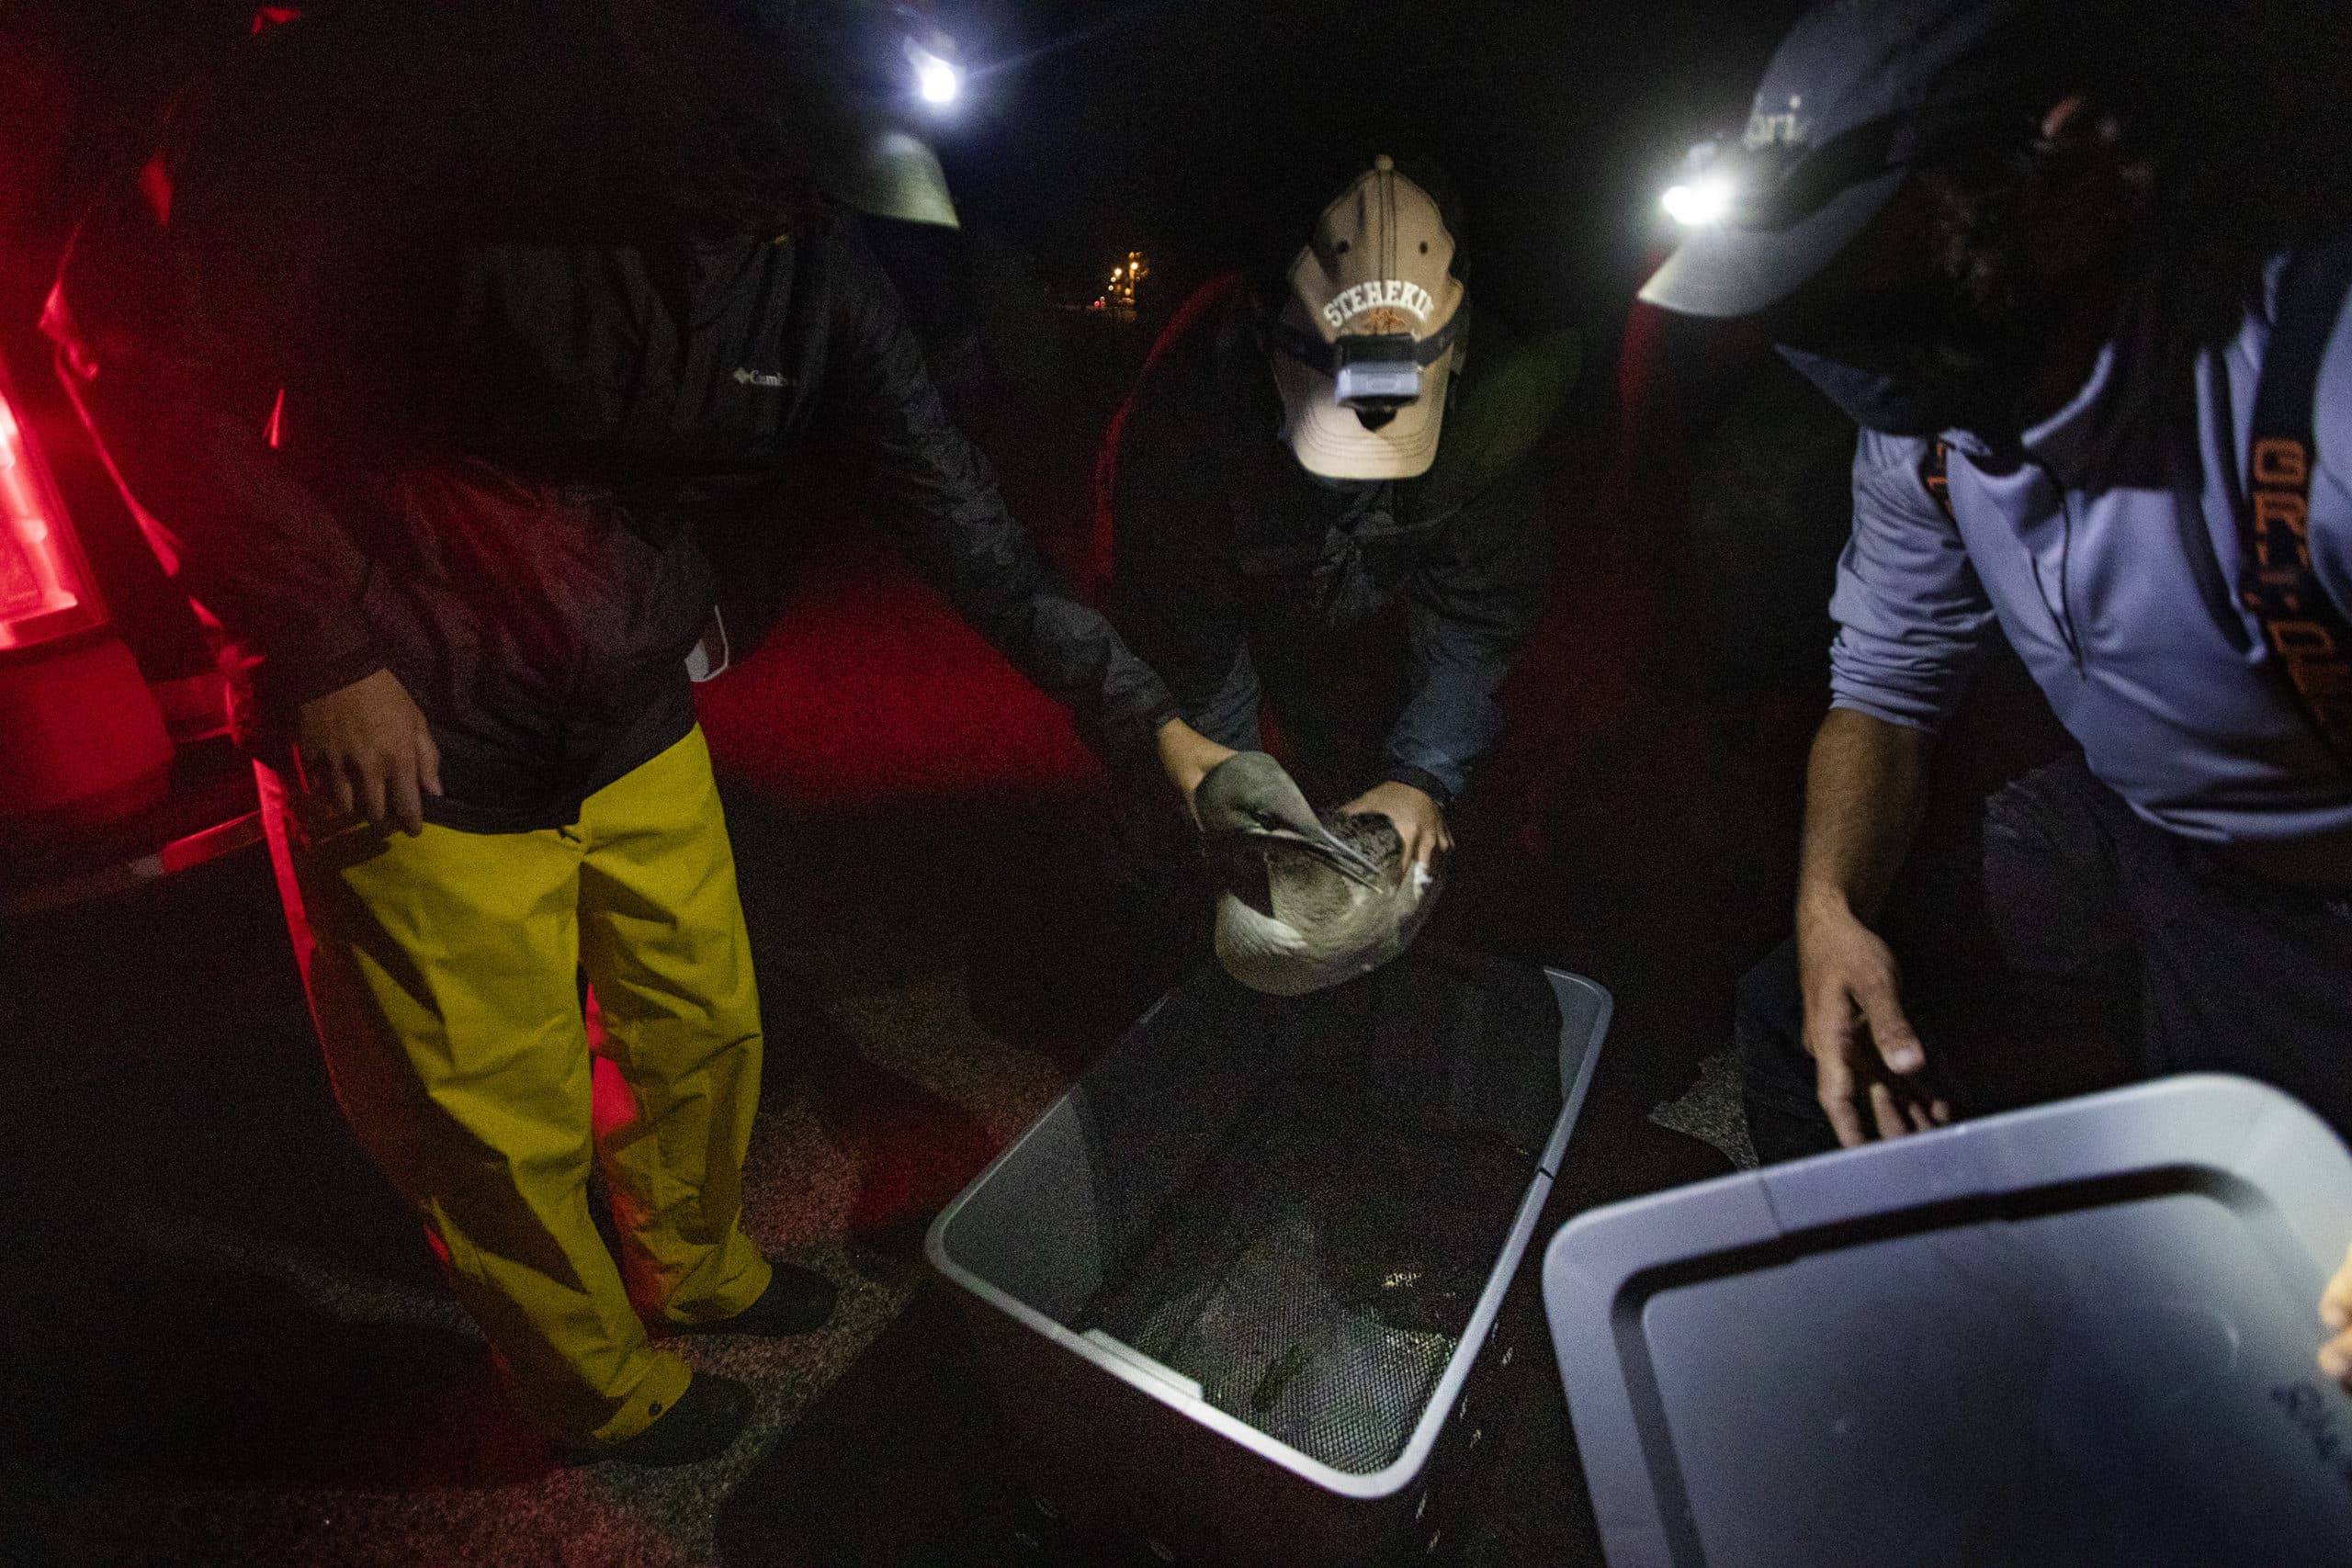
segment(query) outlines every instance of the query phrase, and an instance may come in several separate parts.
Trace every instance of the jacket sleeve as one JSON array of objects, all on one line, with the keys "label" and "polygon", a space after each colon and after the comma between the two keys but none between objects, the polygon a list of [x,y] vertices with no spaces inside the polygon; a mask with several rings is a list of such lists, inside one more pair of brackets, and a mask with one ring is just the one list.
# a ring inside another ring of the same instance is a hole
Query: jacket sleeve
[{"label": "jacket sleeve", "polygon": [[1256,682],[1247,664],[1247,637],[1230,546],[1230,525],[1198,436],[1158,393],[1150,373],[1117,423],[1107,495],[1114,565],[1111,596],[1114,621],[1129,646],[1163,677],[1186,721],[1228,745],[1249,734],[1257,710]]},{"label": "jacket sleeve", "polygon": [[1073,710],[1089,741],[1108,757],[1124,761],[1148,750],[1158,726],[1176,715],[1176,705],[1157,674],[1129,650],[1102,615],[1076,596],[1046,565],[1007,509],[986,458],[948,420],[895,289],[865,246],[846,231],[835,242],[836,277],[831,302],[829,416],[839,422],[863,453],[889,521],[906,538],[918,567],[984,637],[1046,694]]},{"label": "jacket sleeve", "polygon": [[1839,563],[1830,612],[1838,626],[1830,654],[1832,705],[1859,711],[1897,725],[1934,732],[1950,718],[1992,636],[1995,615],[1955,525],[1929,495],[1919,475],[1925,443],[1864,432],[1858,446],[1854,468],[1852,531]]},{"label": "jacket sleeve", "polygon": [[1496,742],[1504,724],[1498,695],[1514,658],[1540,615],[1549,541],[1542,514],[1542,470],[1530,463],[1487,489],[1452,520],[1442,538],[1419,566],[1407,595],[1411,682],[1407,705],[1388,736],[1387,778],[1423,789],[1444,805],[1463,792],[1475,762]]},{"label": "jacket sleeve", "polygon": [[299,705],[384,667],[359,606],[370,571],[368,557],[275,446],[271,432],[282,381],[266,342],[234,340],[209,327],[202,268],[172,260],[164,236],[135,191],[95,212],[77,236],[45,324],[57,341],[77,403],[181,587],[261,662],[254,678],[265,709],[282,720]]}]

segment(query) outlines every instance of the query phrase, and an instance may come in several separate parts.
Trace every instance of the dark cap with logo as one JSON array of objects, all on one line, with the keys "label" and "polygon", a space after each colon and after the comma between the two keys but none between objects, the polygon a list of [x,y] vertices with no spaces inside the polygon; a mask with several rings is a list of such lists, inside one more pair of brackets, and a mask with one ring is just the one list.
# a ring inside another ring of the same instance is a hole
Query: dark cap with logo
[{"label": "dark cap with logo", "polygon": [[1915,165],[1944,149],[2030,125],[2065,51],[2059,0],[1826,0],[1802,17],[1776,51],[1760,84],[1744,136],[1713,164],[1715,175],[1730,182],[1730,207],[1722,220],[1694,228],[1641,292],[1643,300],[1682,313],[1710,317],[1746,316],[1779,303],[1825,267],[1883,210]]}]

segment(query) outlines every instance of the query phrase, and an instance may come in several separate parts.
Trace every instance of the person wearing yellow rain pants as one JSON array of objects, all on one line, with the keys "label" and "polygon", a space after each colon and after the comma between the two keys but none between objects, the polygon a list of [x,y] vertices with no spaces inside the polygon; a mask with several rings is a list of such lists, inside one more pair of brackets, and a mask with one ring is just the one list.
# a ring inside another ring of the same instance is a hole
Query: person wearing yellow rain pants
[{"label": "person wearing yellow rain pants", "polygon": [[[704,738],[699,729],[585,800],[575,825],[524,833],[470,834],[427,822],[416,838],[376,828],[266,770],[263,775],[276,866],[336,1096],[365,1150],[419,1211],[448,1277],[505,1364],[519,1399],[540,1424],[597,1450],[621,1449],[680,1401],[693,1375],[678,1355],[654,1343],[644,1325],[736,1327],[767,1292],[773,1271],[741,1225],[741,1172],[758,1100],[763,1044],[757,994],[732,858]],[[802,1275],[765,1315],[810,1326],[827,1315],[831,1293]],[[590,1214],[591,1168],[604,1172],[622,1250],[616,1266]],[[593,1060],[609,1064],[607,1092],[595,1091]],[[574,975],[583,971],[594,998],[586,1017]]]},{"label": "person wearing yellow rain pants", "polygon": [[[782,7],[557,2],[548,6],[326,8],[271,26],[184,107],[146,172],[92,206],[44,317],[85,416],[180,582],[217,626],[239,683],[238,734],[261,769],[281,879],[334,1083],[356,1136],[415,1205],[526,1407],[564,1448],[648,1463],[690,1462],[738,1436],[754,1401],[742,1382],[687,1369],[647,1327],[788,1334],[824,1321],[834,1290],[819,1272],[760,1258],[741,1230],[740,1176],[759,1090],[761,1027],[731,862],[689,681],[714,596],[702,534],[825,525],[786,481],[823,432],[864,470],[870,498],[928,579],[1123,772],[1152,760],[1185,792],[1226,753],[1182,723],[1168,688],[1038,557],[979,454],[946,418],[900,299],[843,204],[909,222],[955,221],[938,164],[899,131],[813,136],[825,58]],[[602,1165],[623,1238],[617,1263],[597,1244],[586,1184]],[[595,1063],[578,983],[584,969],[603,1030]]]}]

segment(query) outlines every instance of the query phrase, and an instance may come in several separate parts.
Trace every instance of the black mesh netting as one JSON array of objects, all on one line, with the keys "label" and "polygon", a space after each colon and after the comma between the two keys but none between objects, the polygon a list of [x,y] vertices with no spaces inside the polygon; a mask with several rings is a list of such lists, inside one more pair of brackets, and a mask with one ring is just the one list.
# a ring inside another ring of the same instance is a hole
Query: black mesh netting
[{"label": "black mesh netting", "polygon": [[[1349,1473],[1377,1472],[1402,1454],[1468,1324],[1536,1169],[1546,1099],[1556,1115],[1557,1093],[1541,1075],[1556,1040],[1556,1013],[1519,1033],[1529,1044],[1510,1052],[1515,1117],[1492,1114],[1498,1086],[1487,1071],[1467,1085],[1462,1066],[1497,1054],[1464,1047],[1459,1013],[1450,1029],[1413,1029],[1409,1055],[1453,1055],[1425,1067],[1361,1038],[1345,1052],[1300,1042],[1293,1066],[1221,1126],[1201,1129],[1188,1170],[1108,1276],[1080,1320],[1200,1382],[1207,1402],[1302,1453]],[[1471,1033],[1516,1021],[1499,1015],[1468,1021]]]}]

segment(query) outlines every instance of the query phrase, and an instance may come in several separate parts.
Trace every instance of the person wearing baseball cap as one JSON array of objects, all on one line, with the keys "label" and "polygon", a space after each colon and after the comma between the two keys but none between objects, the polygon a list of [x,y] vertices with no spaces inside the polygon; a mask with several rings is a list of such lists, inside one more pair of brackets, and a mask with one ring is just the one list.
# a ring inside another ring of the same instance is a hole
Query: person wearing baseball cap
[{"label": "person wearing baseball cap", "polygon": [[[1697,153],[1667,206],[1690,230],[1643,298],[1697,317],[1757,317],[1784,355],[1862,427],[1854,467],[1852,531],[1835,588],[1831,709],[1813,749],[1794,939],[1743,981],[1736,1023],[1751,1133],[1767,1159],[1905,1134],[1963,1115],[2144,1072],[2232,1070],[2278,1084],[2352,1135],[2352,160],[2344,142],[2346,25],[2339,9],[2286,0],[2125,7],[2061,0],[1830,0],[1801,18],[1771,60],[1741,136]],[[1985,803],[1961,889],[1930,905],[1931,878],[1904,873],[1925,800],[1932,747],[1979,657],[2005,633],[2080,750],[2010,784]],[[2352,1269],[2323,1305],[2330,1376],[2352,1374]],[[2115,1063],[2082,1048],[2079,1024],[2129,1018]]]},{"label": "person wearing baseball cap", "polygon": [[[1124,638],[1166,681],[1188,723],[1216,742],[1259,750],[1261,701],[1275,711],[1295,775],[1317,808],[1389,816],[1404,840],[1406,860],[1425,867],[1452,847],[1446,814],[1503,726],[1498,689],[1539,609],[1547,542],[1535,448],[1572,381],[1577,355],[1567,333],[1524,340],[1464,291],[1461,216],[1442,170],[1385,152],[1352,165],[1278,267],[1212,282],[1177,313],[1111,431],[1099,501],[1112,548],[1112,618]],[[1184,834],[1142,860],[1166,873]]]},{"label": "person wearing baseball cap", "polygon": [[1306,473],[1335,480],[1371,481],[1419,479],[1435,461],[1445,411],[1456,336],[1466,324],[1464,285],[1453,270],[1455,243],[1438,201],[1382,155],[1320,215],[1313,240],[1295,255],[1272,329],[1273,378],[1283,406],[1283,438]]}]

